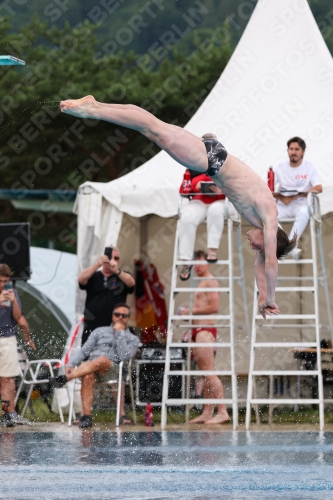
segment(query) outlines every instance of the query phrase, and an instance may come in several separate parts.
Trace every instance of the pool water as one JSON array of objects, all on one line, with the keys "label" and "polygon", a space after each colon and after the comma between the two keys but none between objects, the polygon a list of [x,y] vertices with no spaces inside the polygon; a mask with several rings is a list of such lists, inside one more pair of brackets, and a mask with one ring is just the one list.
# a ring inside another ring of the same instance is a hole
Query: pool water
[{"label": "pool water", "polygon": [[23,499],[173,499],[177,498],[202,500],[229,499],[245,500],[252,499],[333,499],[333,433],[311,432],[159,432],[98,432],[90,431],[69,431],[55,433],[17,432],[0,432],[0,498]]}]

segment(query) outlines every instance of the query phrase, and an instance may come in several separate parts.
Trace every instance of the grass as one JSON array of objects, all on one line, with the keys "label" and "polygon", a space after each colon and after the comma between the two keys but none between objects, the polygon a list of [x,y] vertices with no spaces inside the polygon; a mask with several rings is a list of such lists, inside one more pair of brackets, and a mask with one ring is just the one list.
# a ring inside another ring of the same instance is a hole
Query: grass
[{"label": "grass", "polygon": [[[299,411],[295,412],[289,408],[275,408],[273,411],[273,416],[272,420],[274,424],[288,425],[289,424],[319,424],[319,410],[307,407],[303,407]],[[267,405],[262,407],[259,407],[260,423],[267,424],[269,419]],[[328,424],[333,423],[333,411],[327,410],[325,412],[325,423]],[[239,413],[239,423],[245,423],[245,410],[241,409]],[[251,418],[251,422],[256,423],[255,413],[252,409]]]},{"label": "grass", "polygon": [[[298,412],[294,412],[288,408],[275,408],[273,412],[273,424],[319,424],[319,410],[308,407],[303,407]],[[34,411],[35,415],[32,414],[29,407],[26,412],[25,417],[34,422],[59,422],[59,415],[56,413],[51,413],[43,400],[39,398],[32,401]],[[104,423],[115,424],[116,416],[115,410],[93,410],[92,415],[95,423]],[[168,413],[168,424],[183,424],[185,421],[185,413],[178,408],[172,407]],[[261,424],[268,424],[268,406],[259,407],[260,418]],[[139,425],[144,423],[144,406],[137,408],[137,420]],[[325,410],[325,423],[329,424],[333,423],[333,410]],[[155,407],[153,411],[154,419],[154,423],[159,423],[161,418],[161,409]],[[239,424],[245,423],[245,411],[242,407],[239,412]],[[190,411],[190,418],[193,418],[199,414],[195,411]],[[251,415],[251,422],[256,423],[254,409]],[[21,410],[23,406],[23,401],[20,401],[19,408]],[[131,412],[127,412],[127,415],[132,418]]]}]

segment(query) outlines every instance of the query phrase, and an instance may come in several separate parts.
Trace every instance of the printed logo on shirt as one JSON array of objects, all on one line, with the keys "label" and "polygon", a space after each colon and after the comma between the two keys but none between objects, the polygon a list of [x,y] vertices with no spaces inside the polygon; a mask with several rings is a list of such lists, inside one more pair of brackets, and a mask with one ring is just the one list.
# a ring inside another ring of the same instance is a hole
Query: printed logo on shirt
[{"label": "printed logo on shirt", "polygon": [[110,279],[112,280],[108,280],[108,284],[107,288],[115,293],[122,293],[123,289],[124,289],[124,285],[123,283],[118,281],[115,279]]},{"label": "printed logo on shirt", "polygon": [[117,288],[117,280],[108,280],[108,289],[112,290],[116,288]]},{"label": "printed logo on shirt", "polygon": [[295,180],[297,181],[302,180],[307,180],[308,178],[308,174],[299,174],[295,176]]}]

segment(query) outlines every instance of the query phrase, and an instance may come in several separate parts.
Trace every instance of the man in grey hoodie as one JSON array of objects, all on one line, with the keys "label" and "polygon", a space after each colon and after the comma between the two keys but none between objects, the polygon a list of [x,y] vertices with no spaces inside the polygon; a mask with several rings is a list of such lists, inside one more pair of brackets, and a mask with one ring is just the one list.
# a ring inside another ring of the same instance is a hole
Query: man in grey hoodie
[{"label": "man in grey hoodie", "polygon": [[[128,325],[129,317],[129,306],[123,302],[115,306],[112,316],[112,324],[107,327],[101,327],[94,330],[81,348],[71,356],[69,364],[65,369],[65,375],[61,375],[50,379],[53,386],[57,388],[62,387],[69,381],[78,378],[82,378],[81,398],[82,400],[82,414],[80,418],[79,427],[84,428],[91,427],[92,423],[91,413],[91,409],[93,401],[93,388],[97,377],[103,380],[115,378],[114,373],[110,374],[110,370],[113,365],[123,361],[128,360],[134,357],[139,345],[139,339],[129,331]],[[121,420],[124,424],[126,419],[124,409],[124,391],[122,386],[121,408],[120,410]]]}]

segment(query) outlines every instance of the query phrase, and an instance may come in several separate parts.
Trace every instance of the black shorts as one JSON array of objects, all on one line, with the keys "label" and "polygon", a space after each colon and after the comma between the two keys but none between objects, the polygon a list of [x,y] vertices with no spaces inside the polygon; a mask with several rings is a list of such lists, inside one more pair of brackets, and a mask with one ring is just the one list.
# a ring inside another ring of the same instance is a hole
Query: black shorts
[{"label": "black shorts", "polygon": [[217,174],[220,168],[224,163],[228,155],[227,151],[224,147],[219,141],[212,139],[204,139],[203,141],[205,145],[207,153],[208,161],[208,168],[205,174],[211,177]]}]

